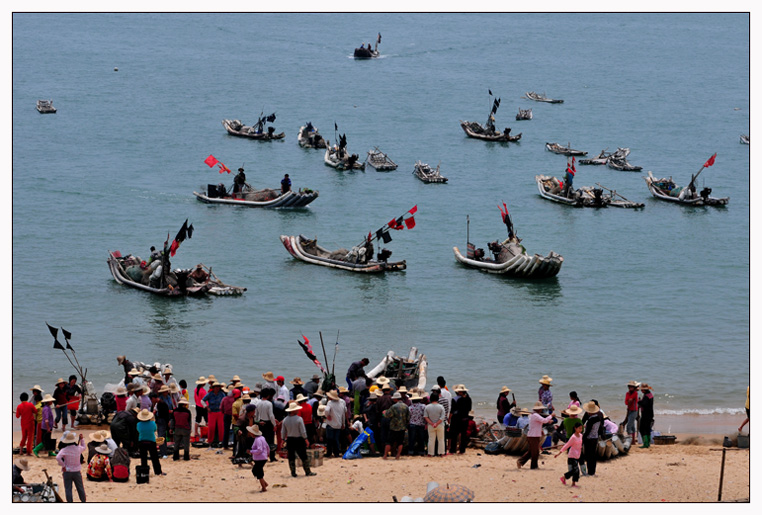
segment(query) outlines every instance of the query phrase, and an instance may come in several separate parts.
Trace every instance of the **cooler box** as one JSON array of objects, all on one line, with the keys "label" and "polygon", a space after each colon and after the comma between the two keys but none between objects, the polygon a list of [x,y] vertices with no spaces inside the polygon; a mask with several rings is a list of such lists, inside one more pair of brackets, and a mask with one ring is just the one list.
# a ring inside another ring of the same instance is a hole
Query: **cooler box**
[{"label": "cooler box", "polygon": [[137,465],[136,468],[136,473],[135,475],[137,484],[145,484],[149,483],[150,466],[145,466]]}]

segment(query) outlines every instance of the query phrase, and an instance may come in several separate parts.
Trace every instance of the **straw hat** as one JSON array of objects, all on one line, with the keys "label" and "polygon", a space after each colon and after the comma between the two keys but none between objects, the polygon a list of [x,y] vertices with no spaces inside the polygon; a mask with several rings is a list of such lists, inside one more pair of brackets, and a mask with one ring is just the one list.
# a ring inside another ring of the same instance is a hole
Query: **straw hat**
[{"label": "straw hat", "polygon": [[256,393],[260,393],[263,387],[264,386],[260,383],[256,383],[254,387],[253,386],[252,391]]},{"label": "straw hat", "polygon": [[269,371],[264,374],[262,374],[263,379],[264,379],[269,382],[273,382],[275,381],[275,377],[272,371]]},{"label": "straw hat", "polygon": [[402,397],[399,391],[396,392],[391,396],[392,400],[401,400],[402,398]]},{"label": "straw hat", "polygon": [[217,380],[215,376],[212,374],[210,374],[207,378],[207,382],[215,382]]},{"label": "straw hat", "polygon": [[70,431],[65,434],[61,440],[62,443],[69,444],[75,443],[78,441],[78,437],[76,433],[72,431]]},{"label": "straw hat", "polygon": [[475,417],[475,413],[472,409],[470,412],[469,410],[468,416],[471,417]]},{"label": "straw hat", "polygon": [[245,402],[246,401],[250,401],[251,399],[251,397],[247,394],[242,394],[244,395],[240,398]]},{"label": "straw hat", "polygon": [[600,409],[594,402],[591,401],[586,403],[583,406],[584,411],[592,414],[597,413],[601,410]]},{"label": "straw hat", "polygon": [[454,387],[454,392],[468,392],[468,389],[463,384],[459,384]]},{"label": "straw hat", "polygon": [[146,395],[150,393],[151,391],[151,390],[147,385],[143,385],[142,388],[142,394],[140,395]]},{"label": "straw hat", "polygon": [[511,392],[511,389],[506,386],[503,386],[500,391],[499,393],[506,393],[506,394]]},{"label": "straw hat", "polygon": [[546,407],[539,401],[537,401],[534,405],[532,409],[534,411],[542,411],[546,409]]},{"label": "straw hat", "polygon": [[383,386],[383,385],[391,383],[389,382],[391,381],[387,378],[383,376],[378,376],[380,377],[376,378],[376,383]]},{"label": "straw hat", "polygon": [[324,405],[320,405],[319,407],[318,405],[317,415],[321,417],[325,416],[325,407]]},{"label": "straw hat", "polygon": [[408,392],[407,388],[403,385],[399,387],[397,391],[402,394],[403,393],[408,393]]},{"label": "straw hat", "polygon": [[291,382],[290,380],[290,384],[297,385],[302,385],[304,384],[300,377],[295,377]]},{"label": "straw hat", "polygon": [[632,380],[628,382],[627,385],[629,387],[631,386],[636,388],[637,389],[640,385],[640,383],[636,381]]},{"label": "straw hat", "polygon": [[284,410],[289,413],[299,411],[301,410],[301,407],[296,402],[292,401],[293,402],[289,403],[289,407],[288,407]]},{"label": "straw hat", "polygon": [[378,397],[378,392],[374,390],[375,391],[371,391],[368,398],[370,400],[376,400]]},{"label": "straw hat", "polygon": [[170,393],[179,393],[180,391],[180,389],[177,383],[172,383],[169,385],[169,389]]},{"label": "straw hat", "polygon": [[236,382],[240,382],[241,380],[239,376],[238,375],[234,375],[231,380],[231,381],[235,383]]},{"label": "straw hat", "polygon": [[53,396],[49,394],[45,394],[41,402],[44,404],[45,403],[51,402],[55,402],[55,400]]},{"label": "straw hat", "polygon": [[169,392],[169,387],[165,384],[159,388],[158,393],[162,393]]},{"label": "straw hat", "polygon": [[162,375],[173,375],[173,373],[171,367],[167,366],[162,373]]},{"label": "straw hat", "polygon": [[313,396],[322,398],[324,396],[324,392],[320,389],[318,389],[312,394]]},{"label": "straw hat", "polygon": [[387,382],[388,383],[384,383],[381,388],[382,391],[389,391],[392,389],[391,385]]},{"label": "straw hat", "polygon": [[59,378],[55,384],[57,387],[60,384],[65,384],[68,382],[63,379],[64,378]]},{"label": "straw hat", "polygon": [[153,419],[154,417],[153,413],[146,409],[142,409],[137,416],[137,418],[141,421],[148,421]]},{"label": "straw hat", "polygon": [[20,469],[23,471],[29,471],[30,469],[27,458],[22,457],[22,458],[17,459],[14,464]]},{"label": "straw hat", "polygon": [[531,412],[526,408],[521,408],[519,412],[520,415],[529,415]]},{"label": "straw hat", "polygon": [[32,391],[37,390],[43,393],[44,391],[39,385],[35,385],[31,388],[29,389]]},{"label": "straw hat", "polygon": [[539,381],[539,383],[544,385],[553,386],[551,383],[552,383],[552,377],[551,379],[548,375],[544,375]]},{"label": "straw hat", "polygon": [[436,384],[431,387],[432,392],[433,391],[441,391],[441,387],[438,385]]},{"label": "straw hat", "polygon": [[112,451],[107,444],[103,444],[102,445],[95,447],[95,451],[100,454],[108,455],[112,454]]},{"label": "straw hat", "polygon": [[262,434],[260,430],[259,431],[259,426],[255,424],[256,425],[249,426],[247,427],[247,431],[256,436],[262,436]]},{"label": "straw hat", "polygon": [[123,355],[121,356],[117,356],[116,358],[119,365],[122,365],[127,356]]},{"label": "straw hat", "polygon": [[330,390],[326,395],[327,398],[335,401],[340,399],[339,398],[338,393],[334,390]]},{"label": "straw hat", "polygon": [[346,387],[342,386],[341,385],[338,389],[338,392],[341,393],[349,393],[349,391]]},{"label": "straw hat", "polygon": [[573,416],[583,413],[583,409],[578,406],[574,405],[572,406],[566,410],[568,414],[568,415]]},{"label": "straw hat", "polygon": [[140,373],[137,369],[133,368],[128,373],[128,375],[134,377],[140,375]]},{"label": "straw hat", "polygon": [[189,401],[183,397],[178,401],[178,405],[188,405],[189,403]]},{"label": "straw hat", "polygon": [[208,382],[205,376],[200,376],[198,380],[194,383],[198,385],[205,384]]},{"label": "straw hat", "polygon": [[212,384],[212,387],[219,387],[223,388],[224,386],[223,384],[218,381],[214,381]]},{"label": "straw hat", "polygon": [[416,393],[417,394],[412,395],[410,398],[411,401],[419,401],[423,399],[421,396]]},{"label": "straw hat", "polygon": [[295,402],[299,403],[307,400],[309,399],[302,394],[300,392],[295,399]]},{"label": "straw hat", "polygon": [[151,376],[153,380],[164,382],[164,378],[158,373],[157,373],[152,376]]},{"label": "straw hat", "polygon": [[640,386],[640,390],[643,391],[649,391],[654,389],[649,385],[646,383],[641,383]]},{"label": "straw hat", "polygon": [[105,440],[106,439],[110,439],[112,436],[110,432],[106,430],[102,430],[100,431],[103,435]]},{"label": "straw hat", "polygon": [[123,386],[119,385],[121,386],[118,386],[115,392],[115,395],[119,396],[120,395],[126,395],[127,393],[127,389]]}]

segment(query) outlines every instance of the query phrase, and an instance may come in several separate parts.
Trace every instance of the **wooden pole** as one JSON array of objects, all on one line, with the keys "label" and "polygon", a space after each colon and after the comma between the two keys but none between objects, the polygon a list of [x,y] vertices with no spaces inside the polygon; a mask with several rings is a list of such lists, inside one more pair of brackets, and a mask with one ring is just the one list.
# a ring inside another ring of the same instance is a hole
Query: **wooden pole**
[{"label": "wooden pole", "polygon": [[722,450],[722,457],[720,474],[718,494],[718,502],[722,500],[722,489],[723,485],[724,473],[726,453],[726,449],[724,447]]}]

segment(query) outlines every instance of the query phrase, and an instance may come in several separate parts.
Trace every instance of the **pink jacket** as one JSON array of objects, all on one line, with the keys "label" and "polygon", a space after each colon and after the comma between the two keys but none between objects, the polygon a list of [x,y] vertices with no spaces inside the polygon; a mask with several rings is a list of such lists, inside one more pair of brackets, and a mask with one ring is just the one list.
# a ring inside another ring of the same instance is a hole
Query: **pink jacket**
[{"label": "pink jacket", "polygon": [[264,437],[265,436],[255,436],[254,442],[250,451],[253,461],[269,460],[270,449],[269,445]]},{"label": "pink jacket", "polygon": [[577,434],[573,434],[559,452],[562,452],[568,449],[568,457],[571,458],[579,459],[581,455],[582,445],[582,439],[581,435]]}]

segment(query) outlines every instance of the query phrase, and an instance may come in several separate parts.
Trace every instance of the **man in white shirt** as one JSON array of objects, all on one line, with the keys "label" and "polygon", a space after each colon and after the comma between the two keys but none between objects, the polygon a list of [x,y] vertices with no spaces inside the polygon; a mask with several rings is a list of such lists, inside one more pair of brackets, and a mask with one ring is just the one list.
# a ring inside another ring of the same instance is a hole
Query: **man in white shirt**
[{"label": "man in white shirt", "polygon": [[345,427],[346,423],[347,411],[346,402],[341,399],[336,391],[332,390],[325,395],[329,400],[326,406],[325,413],[325,419],[327,423],[326,434],[327,444],[326,457],[334,456],[341,457],[341,451],[340,440],[341,430]]}]

